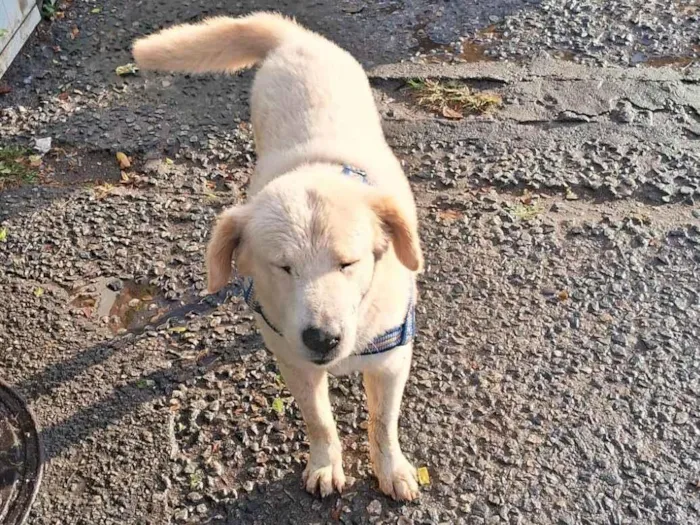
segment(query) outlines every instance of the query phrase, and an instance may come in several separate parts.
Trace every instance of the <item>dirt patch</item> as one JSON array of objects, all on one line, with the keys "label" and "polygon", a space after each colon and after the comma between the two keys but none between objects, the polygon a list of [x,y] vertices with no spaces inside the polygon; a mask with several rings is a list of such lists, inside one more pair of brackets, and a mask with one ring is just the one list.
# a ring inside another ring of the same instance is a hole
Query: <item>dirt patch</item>
[{"label": "dirt patch", "polygon": [[42,178],[45,183],[50,185],[69,186],[81,184],[100,183],[117,183],[121,181],[121,170],[113,154],[108,151],[91,151],[87,150],[57,147],[53,149],[43,158],[42,173]]}]

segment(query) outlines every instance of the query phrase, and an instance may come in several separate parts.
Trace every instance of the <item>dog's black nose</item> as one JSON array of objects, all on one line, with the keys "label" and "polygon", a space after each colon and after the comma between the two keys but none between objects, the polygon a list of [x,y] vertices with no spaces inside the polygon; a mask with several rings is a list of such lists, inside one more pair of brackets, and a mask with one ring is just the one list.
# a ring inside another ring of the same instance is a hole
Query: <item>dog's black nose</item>
[{"label": "dog's black nose", "polygon": [[340,335],[335,335],[315,327],[308,327],[302,331],[302,341],[311,351],[320,356],[324,356],[337,347],[340,342]]}]

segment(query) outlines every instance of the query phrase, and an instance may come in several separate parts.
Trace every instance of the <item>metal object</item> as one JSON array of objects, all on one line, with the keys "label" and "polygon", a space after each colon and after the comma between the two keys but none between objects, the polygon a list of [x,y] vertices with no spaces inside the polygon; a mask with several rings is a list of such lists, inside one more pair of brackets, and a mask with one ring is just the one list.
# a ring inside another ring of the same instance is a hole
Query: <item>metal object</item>
[{"label": "metal object", "polygon": [[41,440],[35,419],[24,401],[7,383],[0,379],[0,522],[4,525],[21,525],[26,521],[42,480],[44,458]]}]

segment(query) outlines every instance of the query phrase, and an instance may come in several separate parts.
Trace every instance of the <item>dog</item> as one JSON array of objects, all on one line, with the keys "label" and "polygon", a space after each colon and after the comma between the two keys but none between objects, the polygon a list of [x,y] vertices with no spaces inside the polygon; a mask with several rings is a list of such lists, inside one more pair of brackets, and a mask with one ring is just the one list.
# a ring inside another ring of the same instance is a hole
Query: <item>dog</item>
[{"label": "dog", "polygon": [[258,64],[250,101],[257,160],[246,203],[224,210],[217,219],[206,253],[209,291],[214,292],[228,284],[234,261],[239,273],[250,280],[245,294],[267,347],[274,353],[284,380],[303,413],[310,445],[309,460],[302,477],[306,490],[324,497],[345,487],[341,448],[328,394],[328,374],[362,373],[368,402],[370,458],[382,492],[397,500],[413,500],[419,496],[416,471],[401,451],[397,432],[400,405],[411,362],[417,275],[423,265],[414,197],[401,166],[387,144],[367,77],[358,61],[335,44],[280,14],[262,12],[239,18],[220,17],[169,28],[136,41],[132,52],[141,69],[194,73],[217,72],[232,73]]}]

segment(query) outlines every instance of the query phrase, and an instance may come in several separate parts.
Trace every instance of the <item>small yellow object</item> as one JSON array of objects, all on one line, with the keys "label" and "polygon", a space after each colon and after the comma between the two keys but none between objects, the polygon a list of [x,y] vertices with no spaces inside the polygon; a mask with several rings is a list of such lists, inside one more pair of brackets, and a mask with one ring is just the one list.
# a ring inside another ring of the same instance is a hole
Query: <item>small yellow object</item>
[{"label": "small yellow object", "polygon": [[124,65],[119,66],[115,69],[115,73],[119,76],[134,75],[138,72],[139,68],[133,63],[129,63]]},{"label": "small yellow object", "polygon": [[178,326],[170,328],[170,332],[175,333],[183,333],[187,331],[187,327],[183,326]]},{"label": "small yellow object", "polygon": [[417,476],[419,484],[423,486],[425,485],[429,485],[430,483],[430,478],[429,473],[427,467],[421,467],[417,469]]},{"label": "small yellow object", "polygon": [[168,158],[165,159],[166,164],[170,165],[174,164],[174,161],[172,159]]},{"label": "small yellow object", "polygon": [[272,409],[276,412],[281,415],[284,414],[285,408],[284,403],[282,399],[278,397],[277,397],[273,400],[272,405]]},{"label": "small yellow object", "polygon": [[2,228],[1,230],[0,228],[0,242],[5,242],[7,238],[7,230],[6,228]]},{"label": "small yellow object", "polygon": [[116,158],[119,165],[122,170],[123,170],[127,169],[131,167],[131,162],[129,158],[125,153],[121,152],[117,152],[116,154]]},{"label": "small yellow object", "polygon": [[38,287],[34,289],[33,294],[37,297],[41,297],[44,293],[44,292],[43,288]]}]

